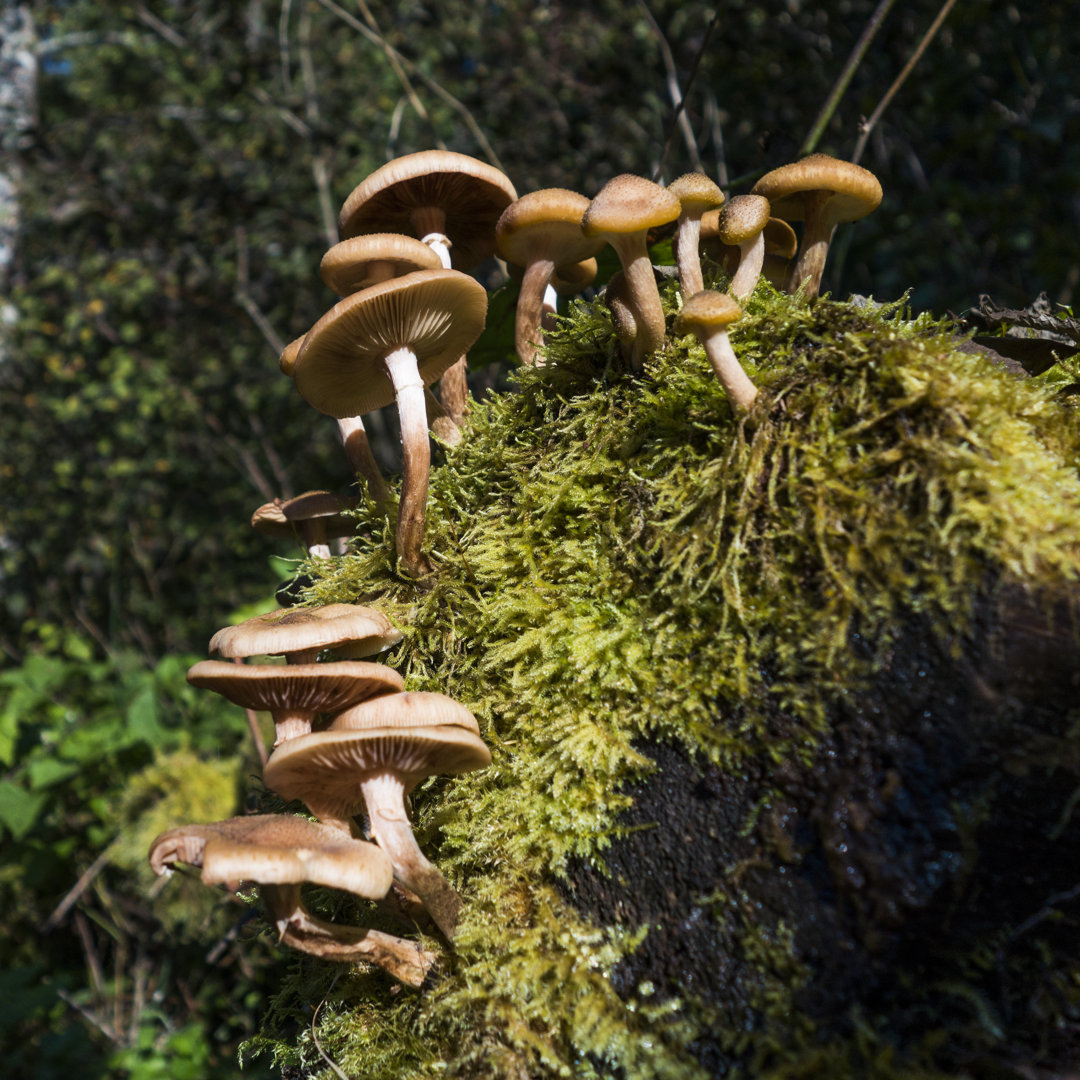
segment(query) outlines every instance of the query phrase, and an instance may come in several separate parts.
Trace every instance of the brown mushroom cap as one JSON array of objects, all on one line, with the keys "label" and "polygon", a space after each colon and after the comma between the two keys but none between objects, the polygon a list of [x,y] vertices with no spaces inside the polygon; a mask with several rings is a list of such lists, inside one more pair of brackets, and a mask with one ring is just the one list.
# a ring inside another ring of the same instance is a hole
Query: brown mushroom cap
[{"label": "brown mushroom cap", "polygon": [[770,217],[764,229],[766,255],[774,255],[784,259],[794,258],[798,247],[798,239],[794,230],[782,218]]},{"label": "brown mushroom cap", "polygon": [[421,379],[429,386],[476,341],[483,329],[487,310],[487,291],[474,279],[454,270],[424,270],[380,283],[339,301],[306,335],[292,374],[297,388],[306,401],[320,411],[335,417],[358,416],[394,402],[394,387],[381,361],[390,353],[403,348],[415,353]]},{"label": "brown mushroom cap", "polygon": [[296,359],[304,340],[303,336],[295,339],[285,346],[279,357],[279,368],[284,375],[291,377],[295,366]]},{"label": "brown mushroom cap", "polygon": [[210,652],[229,658],[299,653],[330,648],[335,650],[348,646],[351,656],[372,655],[387,648],[401,640],[402,633],[394,628],[383,614],[374,608],[345,604],[333,604],[320,607],[294,608],[270,612],[219,630],[210,641]]},{"label": "brown mushroom cap", "polygon": [[688,173],[679,177],[666,188],[679,198],[683,213],[698,214],[719,206],[724,202],[724,194],[716,183],[702,173]]},{"label": "brown mushroom cap", "polygon": [[[338,231],[343,239],[371,232],[398,232],[422,237],[433,231],[444,233],[450,241],[454,266],[466,270],[495,253],[495,225],[504,208],[518,197],[512,184],[501,171],[477,159],[451,151],[433,150],[402,156],[381,166],[352,191],[341,208]],[[445,218],[441,228],[431,229],[423,214],[433,209],[440,211]]]},{"label": "brown mushroom cap", "polygon": [[590,202],[585,196],[563,188],[549,188],[528,193],[506,207],[497,222],[496,237],[499,254],[510,263],[525,266],[536,258],[549,259],[558,266],[568,263],[576,263],[596,255],[605,242],[601,239],[587,238],[582,231],[581,222]]},{"label": "brown mushroom cap", "polygon": [[583,217],[582,226],[586,237],[607,237],[641,233],[676,220],[681,210],[680,201],[674,193],[645,178],[631,174],[621,174],[608,181],[591,201]]},{"label": "brown mushroom cap", "polygon": [[473,714],[463,705],[448,696],[439,693],[411,691],[371,699],[346,708],[334,717],[327,730],[336,731],[353,731],[377,728],[421,728],[443,726],[461,727],[479,735],[479,727]]},{"label": "brown mushroom cap", "polygon": [[552,276],[551,285],[560,296],[567,297],[576,295],[586,289],[595,281],[598,270],[598,263],[596,258],[589,258],[570,264],[565,264],[558,266]]},{"label": "brown mushroom cap", "polygon": [[788,221],[804,220],[807,193],[827,191],[831,193],[827,201],[826,216],[833,223],[857,220],[874,210],[880,204],[883,195],[881,186],[874,174],[858,165],[818,153],[770,171],[758,180],[751,193],[767,198],[771,204],[772,216]]},{"label": "brown mushroom cap", "polygon": [[697,333],[702,330],[708,331],[717,328],[725,328],[740,317],[742,313],[740,306],[730,295],[711,290],[705,290],[696,294],[687,301],[675,321],[674,330],[680,334]]},{"label": "brown mushroom cap", "polygon": [[322,529],[326,537],[351,536],[356,528],[353,519],[343,515],[343,511],[354,508],[357,502],[356,498],[340,496],[326,491],[309,491],[288,500],[276,499],[259,507],[252,516],[251,525],[258,532],[264,535],[290,537],[295,534],[296,526],[309,521],[320,520]]},{"label": "brown mushroom cap", "polygon": [[399,778],[406,794],[427,776],[468,772],[486,767],[491,761],[490,751],[477,734],[457,724],[418,728],[381,727],[358,730],[333,730],[311,733],[283,743],[272,752],[264,771],[265,784],[284,798],[302,800],[319,816],[347,819],[364,808],[361,780],[374,773],[391,773]]},{"label": "brown mushroom cap", "polygon": [[770,215],[770,204],[768,199],[757,195],[742,195],[734,197],[716,212],[715,235],[724,245],[737,246],[761,233],[767,225]]},{"label": "brown mushroom cap", "polygon": [[399,694],[405,686],[401,675],[387,665],[360,661],[341,661],[313,664],[280,665],[253,665],[208,660],[198,662],[189,669],[186,679],[191,685],[217,693],[243,708],[273,712],[285,709],[315,713],[337,713],[382,695]]},{"label": "brown mushroom cap", "polygon": [[322,258],[319,268],[320,277],[329,288],[340,296],[350,295],[378,282],[423,269],[442,269],[442,263],[437,253],[428,245],[413,237],[395,233],[374,233],[343,240],[329,249]]},{"label": "brown mushroom cap", "polygon": [[388,894],[393,880],[393,868],[387,855],[375,845],[350,838],[337,829],[290,815],[251,815],[209,824],[184,826],[164,832],[155,839],[148,854],[155,874],[167,873],[177,861],[202,868],[202,880],[209,885],[245,881],[267,884],[311,883],[344,890],[365,898],[378,899]]}]

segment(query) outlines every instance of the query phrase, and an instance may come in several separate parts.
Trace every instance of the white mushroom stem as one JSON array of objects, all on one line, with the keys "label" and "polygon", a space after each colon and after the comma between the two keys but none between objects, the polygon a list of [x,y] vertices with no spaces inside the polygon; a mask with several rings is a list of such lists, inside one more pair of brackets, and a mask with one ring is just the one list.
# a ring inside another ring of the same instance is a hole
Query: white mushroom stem
[{"label": "white mushroom stem", "polygon": [[275,739],[272,749],[287,741],[310,733],[316,713],[310,710],[283,708],[270,710],[275,727]]},{"label": "white mushroom stem", "polygon": [[362,419],[358,416],[338,419],[338,430],[352,471],[363,478],[370,494],[375,503],[380,506],[385,504],[389,496],[389,491],[384,478],[375,460]]},{"label": "white mushroom stem", "polygon": [[539,342],[542,337],[541,326],[547,290],[551,289],[550,280],[555,268],[554,261],[548,258],[540,258],[529,263],[522,279],[515,316],[515,348],[523,365],[536,366]]},{"label": "white mushroom stem", "polygon": [[557,324],[556,318],[558,307],[558,294],[553,285],[549,283],[545,288],[541,312],[540,326],[542,330],[547,331],[553,330]]},{"label": "white mushroom stem", "polygon": [[314,518],[302,522],[302,532],[304,543],[310,557],[318,559],[330,559],[330,552],[325,520],[321,518]]},{"label": "white mushroom stem", "polygon": [[789,276],[787,291],[793,294],[802,286],[804,294],[809,299],[818,295],[835,223],[825,214],[825,208],[833,193],[824,189],[805,193],[804,204],[804,226],[797,260]]},{"label": "white mushroom stem", "polygon": [[403,782],[394,773],[378,773],[364,778],[361,785],[372,836],[389,857],[394,869],[395,879],[418,895],[434,921],[448,939],[453,937],[461,907],[461,899],[442,873],[427,860],[417,845],[405,808],[405,792]]},{"label": "white mushroom stem", "polygon": [[423,540],[430,466],[430,450],[424,392],[425,386],[419,374],[416,355],[408,348],[399,348],[384,357],[383,364],[393,385],[399,416],[403,461],[403,478],[397,525],[396,545],[399,561],[405,572],[415,577],[423,577],[430,571],[421,553]]},{"label": "white mushroom stem", "polygon": [[681,292],[684,300],[704,289],[699,250],[700,238],[701,210],[696,214],[685,214],[680,217],[673,240],[673,251],[676,261]]},{"label": "white mushroom stem", "polygon": [[620,259],[627,285],[628,298],[638,326],[638,332],[635,347],[635,357],[646,358],[658,350],[664,342],[666,330],[664,315],[646,243],[645,232],[620,235],[607,234],[607,240],[615,249]]},{"label": "white mushroom stem", "polygon": [[761,231],[753,238],[737,245],[740,253],[740,261],[729,287],[729,292],[736,300],[742,300],[752,294],[760,277],[765,255],[764,231]]},{"label": "white mushroom stem", "polygon": [[282,942],[299,950],[325,959],[353,963],[363,960],[377,965],[402,982],[413,987],[420,987],[439,957],[418,944],[373,929],[335,925],[314,917],[302,903],[300,886],[296,884],[274,885],[262,884],[259,889]]},{"label": "white mushroom stem", "polygon": [[728,333],[722,329],[713,329],[710,333],[697,333],[710,362],[732,406],[737,411],[750,409],[757,395],[757,389],[746,374],[738,360],[731,345]]}]

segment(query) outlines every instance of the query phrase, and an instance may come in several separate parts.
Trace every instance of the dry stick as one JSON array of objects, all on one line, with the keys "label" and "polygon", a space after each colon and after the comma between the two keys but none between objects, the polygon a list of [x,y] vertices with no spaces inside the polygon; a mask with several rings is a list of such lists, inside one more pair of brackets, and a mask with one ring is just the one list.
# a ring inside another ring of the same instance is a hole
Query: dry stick
[{"label": "dry stick", "polygon": [[405,71],[415,76],[448,105],[460,114],[490,164],[504,172],[506,170],[473,115],[463,103],[451,94],[435,80],[425,74],[381,37],[359,20],[331,0],[316,0],[319,4],[385,51],[388,56],[392,55],[402,66]]},{"label": "dry stick", "polygon": [[[662,174],[674,134],[675,125],[679,123],[684,111],[685,101],[699,69],[701,60],[707,48],[722,9],[718,6],[714,12],[713,17],[707,28],[700,47],[691,67],[685,89],[682,93],[669,126],[660,160],[654,172],[652,179],[656,182]],[[700,158],[697,153],[696,140],[693,140],[693,153],[700,164]],[[650,11],[649,18],[653,19]]]},{"label": "dry stick", "polygon": [[955,3],[955,0],[945,0],[933,22],[926,32],[905,66],[885,94],[869,118],[860,125],[860,134],[851,158],[852,163],[859,163],[870,134],[892,99],[909,76],[934,37]]},{"label": "dry stick", "polygon": [[50,931],[63,919],[67,912],[78,900],[109,861],[109,847],[105,848],[95,859],[42,925],[42,931]]},{"label": "dry stick", "polygon": [[317,1018],[321,1009],[325,1004],[339,977],[340,973],[335,975],[323,999],[316,1008],[312,1016],[310,1030],[314,1044],[321,1057],[340,1080],[349,1080],[348,1076],[335,1064],[325,1052],[319,1041],[316,1029]]},{"label": "dry stick", "polygon": [[639,0],[639,5],[649,23],[658,44],[665,69],[668,92],[675,112],[673,118],[678,125],[691,157],[694,171],[699,172],[704,171],[694,132],[684,109],[684,97],[680,90],[676,66],[670,46],[660,26],[645,0]]},{"label": "dry stick", "polygon": [[799,158],[812,153],[825,129],[832,118],[856,71],[862,62],[871,42],[883,23],[895,0],[881,0],[864,29],[798,152]]}]

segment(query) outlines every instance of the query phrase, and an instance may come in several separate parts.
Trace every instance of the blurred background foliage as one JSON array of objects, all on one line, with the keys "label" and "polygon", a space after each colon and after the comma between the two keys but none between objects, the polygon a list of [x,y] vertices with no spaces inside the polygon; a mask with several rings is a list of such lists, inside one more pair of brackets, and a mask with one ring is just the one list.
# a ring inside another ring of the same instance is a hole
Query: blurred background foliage
[{"label": "blurred background foliage", "polygon": [[[333,303],[315,268],[335,236],[336,209],[354,185],[387,158],[438,145],[493,161],[524,191],[552,185],[590,193],[624,170],[670,180],[699,163],[732,194],[748,190],[754,176],[796,156],[875,5],[871,0],[730,0],[721,7],[689,0],[567,2],[371,0],[148,0],[138,3],[3,1],[3,12],[30,20],[37,77],[35,111],[14,146],[20,222],[0,312],[0,642],[6,665],[0,684],[0,897],[10,917],[0,957],[0,1030],[11,1076],[225,1076],[234,1073],[234,1045],[248,1033],[276,953],[244,938],[244,910],[180,881],[156,893],[142,861],[147,839],[171,821],[235,813],[255,763],[239,713],[188,691],[182,672],[239,605],[268,602],[287,550],[251,534],[247,519],[259,503],[314,487],[345,489],[350,481],[332,423],[303,404],[277,369],[276,354]],[[837,294],[911,295],[915,309],[961,312],[984,294],[1021,308],[1042,292],[1068,305],[1080,280],[1080,100],[1073,60],[1080,52],[1080,26],[1071,5],[961,0],[870,137],[862,163],[879,175],[887,195],[879,212],[843,233],[825,285]],[[892,8],[816,146],[843,158],[941,7],[938,0],[918,0]],[[384,467],[395,468],[393,419],[376,414],[369,423]],[[672,85],[683,94],[692,145],[674,119]],[[205,981],[190,986],[179,975],[210,955]]]}]

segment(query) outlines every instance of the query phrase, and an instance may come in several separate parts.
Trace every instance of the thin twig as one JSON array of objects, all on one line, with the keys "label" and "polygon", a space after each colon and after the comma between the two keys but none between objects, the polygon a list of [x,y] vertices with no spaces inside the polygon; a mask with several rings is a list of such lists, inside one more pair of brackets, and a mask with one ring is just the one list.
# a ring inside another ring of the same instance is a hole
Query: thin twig
[{"label": "thin twig", "polygon": [[321,1046],[316,1031],[316,1023],[318,1015],[333,989],[340,975],[340,972],[335,975],[323,999],[316,1008],[312,1016],[311,1025],[311,1033],[314,1044],[320,1055],[333,1072],[342,1080],[349,1080],[348,1076],[330,1059]]},{"label": "thin twig", "polygon": [[42,930],[46,932],[55,928],[70,909],[80,898],[93,881],[108,863],[110,856],[110,848],[106,847],[95,859],[77,881],[42,925]]},{"label": "thin twig", "polygon": [[291,16],[291,0],[283,0],[279,18],[278,37],[280,64],[283,90],[287,93],[291,86],[291,61],[289,45],[289,24]]},{"label": "thin twig", "polygon": [[463,103],[451,94],[435,80],[421,71],[410,61],[362,22],[331,0],[316,0],[319,4],[385,51],[388,55],[392,54],[402,65],[405,71],[417,78],[448,105],[460,114],[489,163],[504,172],[506,171],[500,160],[473,115]]},{"label": "thin twig", "polygon": [[938,31],[957,0],[945,0],[937,15],[902,70],[876,107],[870,117],[860,125],[860,133],[851,158],[852,163],[858,163],[862,156],[869,136],[893,98],[907,79]]},{"label": "thin twig", "polygon": [[112,1042],[121,1046],[121,1041],[117,1034],[102,1020],[94,1013],[74,1000],[71,994],[62,988],[57,988],[55,992],[64,1001],[104,1034]]},{"label": "thin twig", "polygon": [[237,249],[237,284],[234,291],[235,299],[250,317],[276,355],[280,355],[286,343],[277,333],[248,291],[248,247],[246,239],[246,232],[242,226],[237,226],[235,230]]},{"label": "thin twig", "polygon": [[[676,93],[679,97],[665,140],[663,151],[653,175],[653,180],[658,180],[663,172],[676,124],[682,128],[685,139],[689,135],[689,146],[699,172],[702,168],[696,141],[685,114],[685,102],[698,72],[701,62],[717,23],[721,10],[718,5],[704,34],[701,45],[693,61],[684,91],[679,95],[677,79],[674,84]],[[668,46],[651,12],[641,0],[641,4],[659,34],[662,43],[662,51]]]},{"label": "thin twig", "polygon": [[799,157],[813,153],[825,129],[832,118],[855,73],[860,65],[870,44],[883,23],[895,0],[881,0],[863,30],[845,65],[798,152]]},{"label": "thin twig", "polygon": [[143,4],[139,4],[135,10],[136,17],[162,37],[168,43],[179,48],[187,47],[188,42],[177,30],[154,15]]},{"label": "thin twig", "polygon": [[[311,4],[306,4],[302,7],[299,30],[300,60],[304,92],[306,119],[310,128],[317,131],[320,125],[320,112],[318,100],[315,70],[311,48]],[[337,242],[337,216],[334,210],[329,174],[325,152],[316,151],[313,144],[312,173],[318,196],[325,238],[329,248]]]}]

